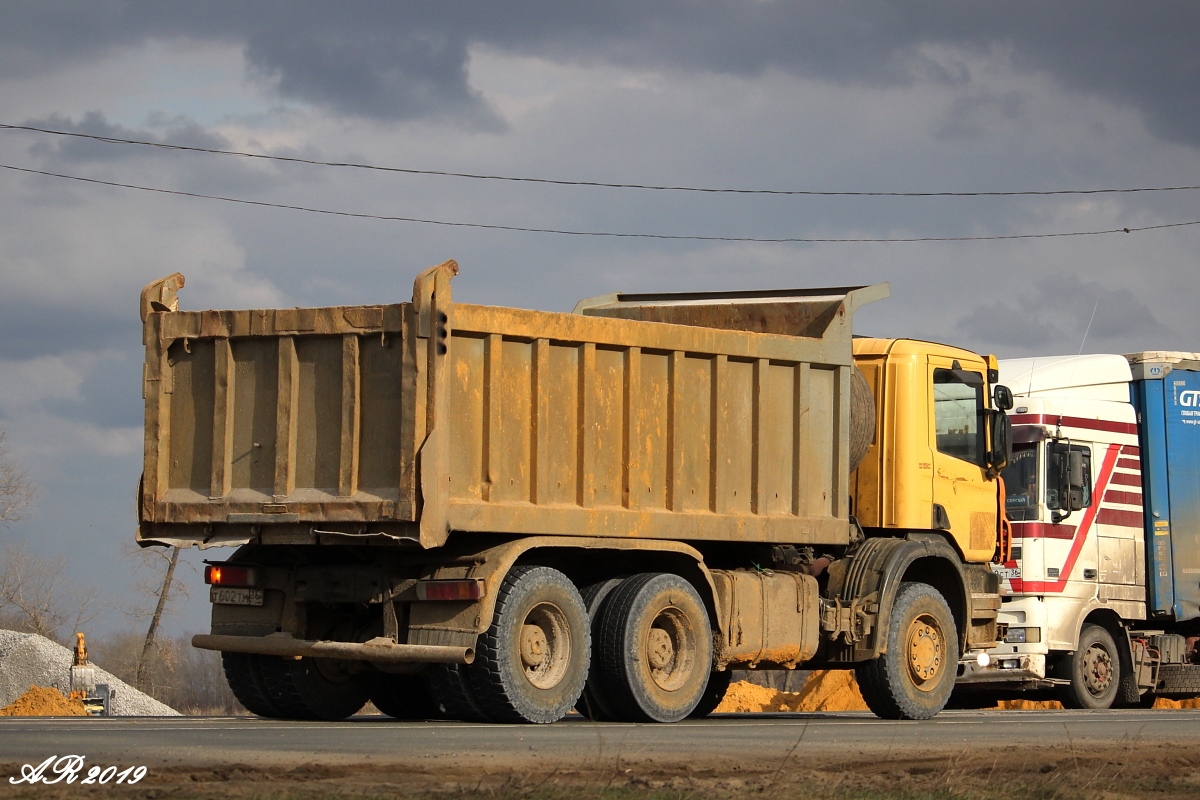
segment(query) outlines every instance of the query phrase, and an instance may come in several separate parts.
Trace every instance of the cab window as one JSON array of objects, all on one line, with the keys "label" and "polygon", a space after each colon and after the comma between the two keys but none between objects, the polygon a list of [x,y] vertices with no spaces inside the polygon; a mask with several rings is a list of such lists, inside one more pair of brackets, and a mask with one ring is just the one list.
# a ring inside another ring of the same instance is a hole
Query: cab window
[{"label": "cab window", "polygon": [[1036,520],[1038,516],[1038,503],[1039,499],[1038,480],[1039,473],[1038,462],[1038,442],[1014,444],[1011,460],[1002,472],[1006,499],[1005,505],[1007,514],[1010,520],[1017,521]]},{"label": "cab window", "polygon": [[1082,474],[1082,486],[1074,491],[1080,492],[1080,509],[1092,506],[1092,488],[1091,477],[1090,448],[1085,446],[1069,445],[1064,442],[1055,442],[1048,445],[1047,459],[1046,494],[1047,507],[1052,510],[1069,510],[1069,505],[1066,498],[1061,497],[1061,493],[1066,489],[1066,476],[1069,472],[1069,452],[1081,452],[1083,465]]},{"label": "cab window", "polygon": [[986,445],[984,439],[984,428],[981,424],[984,408],[984,393],[983,378],[981,374],[957,369],[935,369],[933,378],[936,443],[938,451],[983,467],[985,463]]}]

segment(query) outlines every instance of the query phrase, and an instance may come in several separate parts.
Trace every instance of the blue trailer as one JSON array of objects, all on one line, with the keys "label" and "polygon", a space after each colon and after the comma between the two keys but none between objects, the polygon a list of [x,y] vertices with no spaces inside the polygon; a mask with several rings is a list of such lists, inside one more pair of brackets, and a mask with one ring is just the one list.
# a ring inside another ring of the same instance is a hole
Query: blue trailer
[{"label": "blue trailer", "polygon": [[1132,400],[1137,413],[1142,464],[1144,519],[1146,540],[1148,609],[1151,619],[1180,622],[1200,619],[1200,370],[1200,362],[1180,360],[1175,353],[1146,353],[1133,356]]}]

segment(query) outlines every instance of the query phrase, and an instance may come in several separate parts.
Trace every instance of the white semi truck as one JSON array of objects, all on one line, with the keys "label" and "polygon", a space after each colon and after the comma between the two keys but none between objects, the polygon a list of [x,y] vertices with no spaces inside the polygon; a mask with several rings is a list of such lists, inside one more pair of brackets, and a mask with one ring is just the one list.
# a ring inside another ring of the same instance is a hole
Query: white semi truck
[{"label": "white semi truck", "polygon": [[1127,355],[1089,355],[1001,360],[1000,378],[1015,394],[1015,406],[1009,413],[1013,434],[1013,456],[1003,474],[1012,537],[1010,558],[994,567],[1002,581],[1001,644],[961,669],[954,698],[961,705],[979,705],[1015,691],[1050,690],[1068,707],[1097,709],[1146,702],[1156,696],[1195,696],[1200,690],[1200,353],[1145,352]]}]

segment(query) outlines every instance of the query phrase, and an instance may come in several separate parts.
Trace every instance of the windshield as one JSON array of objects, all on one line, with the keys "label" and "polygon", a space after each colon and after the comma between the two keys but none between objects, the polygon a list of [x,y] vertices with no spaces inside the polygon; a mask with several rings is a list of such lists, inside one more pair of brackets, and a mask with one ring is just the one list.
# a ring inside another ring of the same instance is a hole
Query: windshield
[{"label": "windshield", "polygon": [[1006,495],[1006,511],[1010,521],[1037,520],[1039,495],[1038,484],[1038,444],[1034,443],[1014,444],[1011,459],[1002,472]]}]

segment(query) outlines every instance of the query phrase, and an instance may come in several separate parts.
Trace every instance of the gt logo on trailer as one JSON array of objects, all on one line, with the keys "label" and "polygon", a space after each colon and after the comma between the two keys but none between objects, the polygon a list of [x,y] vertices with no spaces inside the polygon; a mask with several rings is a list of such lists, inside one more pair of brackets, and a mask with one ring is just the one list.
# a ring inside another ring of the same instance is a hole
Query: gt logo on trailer
[{"label": "gt logo on trailer", "polygon": [[1179,394],[1179,404],[1184,407],[1197,407],[1200,403],[1200,391],[1194,390],[1187,390],[1189,391],[1184,391]]}]

